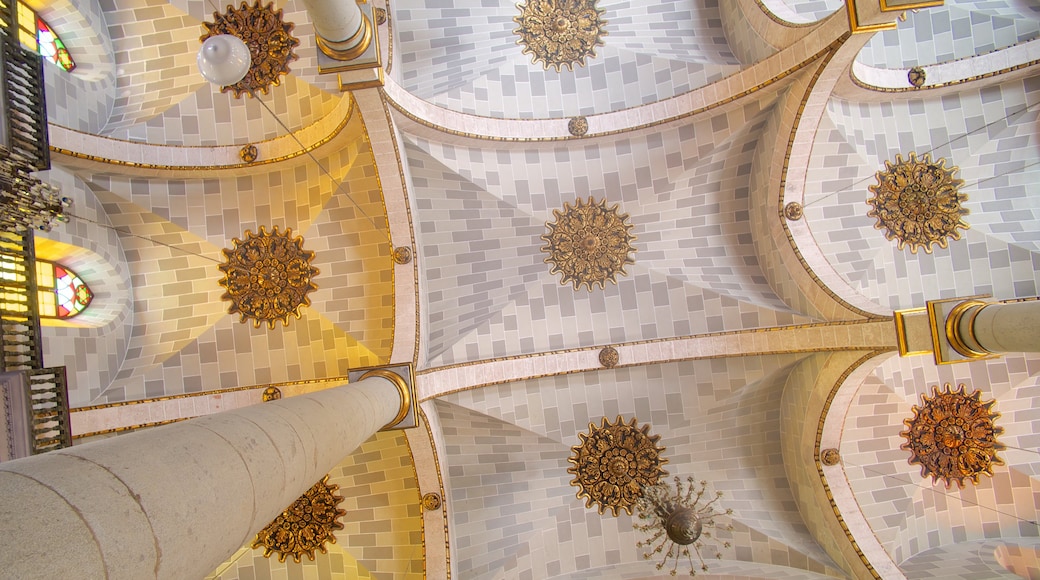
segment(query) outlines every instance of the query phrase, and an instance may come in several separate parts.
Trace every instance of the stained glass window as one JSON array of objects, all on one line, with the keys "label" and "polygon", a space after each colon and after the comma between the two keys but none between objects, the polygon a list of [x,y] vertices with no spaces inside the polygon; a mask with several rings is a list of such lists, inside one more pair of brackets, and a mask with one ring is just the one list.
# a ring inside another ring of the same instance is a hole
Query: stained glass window
[{"label": "stained glass window", "polygon": [[86,283],[74,272],[63,265],[42,260],[37,260],[37,280],[39,296],[38,300],[40,315],[44,317],[55,318],[69,318],[75,316],[84,310],[91,302],[93,295]]},{"label": "stained glass window", "polygon": [[50,28],[45,21],[37,17],[37,39],[40,53],[46,58],[67,71],[73,70],[76,65],[61,39]]},{"label": "stained glass window", "polygon": [[33,51],[37,51],[43,56],[60,67],[67,71],[72,71],[76,65],[64,44],[58,36],[43,19],[25,4],[19,1],[18,8],[19,40],[24,47]]}]

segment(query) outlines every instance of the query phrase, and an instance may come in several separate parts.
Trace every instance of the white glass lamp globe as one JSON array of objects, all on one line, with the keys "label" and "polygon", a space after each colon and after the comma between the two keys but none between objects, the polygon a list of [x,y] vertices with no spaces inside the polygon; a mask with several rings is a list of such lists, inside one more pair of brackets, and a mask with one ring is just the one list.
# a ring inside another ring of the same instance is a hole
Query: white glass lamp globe
[{"label": "white glass lamp globe", "polygon": [[223,86],[230,86],[242,80],[248,72],[251,65],[250,51],[245,43],[237,37],[229,34],[208,37],[203,43],[197,55],[197,62],[200,72],[205,79],[214,85]]}]

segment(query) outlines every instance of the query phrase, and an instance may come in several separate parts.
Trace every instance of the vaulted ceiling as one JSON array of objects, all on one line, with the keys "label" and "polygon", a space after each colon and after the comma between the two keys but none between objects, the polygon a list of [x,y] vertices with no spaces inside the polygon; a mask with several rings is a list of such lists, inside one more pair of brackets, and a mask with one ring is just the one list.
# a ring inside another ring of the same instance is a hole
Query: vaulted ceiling
[{"label": "vaulted ceiling", "polygon": [[[896,357],[891,312],[933,299],[986,294],[1005,300],[1040,295],[1040,199],[1029,190],[1038,175],[1040,11],[1025,1],[959,1],[910,13],[890,31],[850,35],[844,3],[832,0],[600,1],[607,34],[585,67],[548,71],[518,47],[513,3],[435,0],[375,1],[390,17],[379,29],[386,79],[384,88],[341,93],[336,75],[318,74],[313,30],[301,1],[278,4],[300,41],[290,73],[265,96],[237,99],[204,83],[193,64],[199,38],[215,7],[200,0],[60,0],[37,7],[65,40],[80,66],[70,75],[46,65],[54,167],[45,175],[75,200],[73,221],[49,233],[42,247],[75,268],[95,291],[95,303],[77,325],[45,328],[44,361],[68,366],[73,407],[122,410],[123,426],[148,426],[171,419],[141,401],[182,417],[203,413],[233,390],[341,384],[349,369],[388,363],[414,363],[426,426],[407,434],[379,434],[330,474],[347,498],[348,522],[330,553],[300,564],[271,561],[244,548],[214,574],[221,579],[435,577],[447,567],[456,578],[657,578],[637,552],[631,516],[600,515],[576,498],[566,460],[591,421],[634,416],[661,437],[671,474],[708,479],[734,511],[720,561],[707,577],[776,578],[870,577],[862,557],[883,577],[1010,578],[1036,564],[1040,474],[1035,455],[1040,358],[1026,354],[939,368],[927,357]],[[904,420],[930,386],[948,382],[978,388],[1003,414],[1006,465],[966,490],[930,484],[899,448]],[[270,329],[240,323],[221,299],[221,249],[261,227],[291,228],[315,254],[318,289],[298,320]],[[966,184],[969,230],[932,253],[901,251],[878,230],[865,202],[879,168],[911,152],[945,158]],[[604,288],[574,290],[549,272],[542,236],[558,209],[590,196],[619,206],[636,235],[634,263]],[[848,502],[839,505],[823,491],[816,450],[825,421],[838,421]],[[435,489],[445,500],[438,517],[418,509],[419,496]],[[875,540],[854,547],[835,511]],[[601,368],[595,357],[608,344],[621,351],[618,368]],[[910,66],[924,67],[932,81],[916,90],[905,79]],[[393,246],[412,247],[413,262],[397,266],[389,257]],[[791,200],[801,204],[805,217],[786,222],[780,209]],[[257,164],[241,163],[237,150],[252,143],[261,151]],[[588,136],[567,133],[568,119],[586,116]]]}]

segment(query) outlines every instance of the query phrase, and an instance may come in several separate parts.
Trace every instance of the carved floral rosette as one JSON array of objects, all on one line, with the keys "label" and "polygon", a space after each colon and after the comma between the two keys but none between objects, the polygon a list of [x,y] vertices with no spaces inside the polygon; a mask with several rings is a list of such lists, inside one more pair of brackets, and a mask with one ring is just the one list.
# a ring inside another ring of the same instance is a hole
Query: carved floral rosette
[{"label": "carved floral rosette", "polygon": [[287,557],[292,557],[299,564],[303,555],[307,555],[312,562],[315,558],[315,549],[327,554],[326,543],[336,543],[333,531],[343,529],[343,525],[337,520],[347,512],[337,507],[344,499],[334,493],[340,488],[335,484],[328,484],[328,474],[323,479],[314,485],[266,527],[258,533],[252,544],[252,548],[264,548],[264,558],[277,551],[279,561],[284,562]]},{"label": "carved floral rosette", "polygon": [[232,91],[237,99],[244,93],[254,98],[257,92],[267,94],[269,87],[280,85],[280,77],[289,73],[289,63],[299,58],[292,50],[299,45],[299,40],[292,35],[294,24],[283,21],[282,9],[274,10],[272,1],[263,6],[258,0],[251,6],[243,1],[237,10],[232,4],[227,5],[225,14],[214,12],[214,23],[203,22],[205,33],[200,38],[201,42],[214,35],[229,34],[238,37],[246,44],[250,52],[251,62],[250,69],[242,80],[232,85],[221,87],[222,92]]},{"label": "carved floral rosette", "polygon": [[668,461],[660,456],[664,449],[657,446],[660,435],[649,435],[650,425],[637,426],[636,417],[627,423],[619,415],[613,424],[604,417],[600,426],[589,423],[589,433],[578,433],[580,444],[571,448],[573,454],[567,459],[572,465],[567,472],[575,476],[570,485],[578,487],[577,498],[585,498],[587,509],[597,504],[599,513],[603,514],[606,509],[612,510],[614,516],[618,516],[622,509],[631,515],[633,508],[643,493],[643,489],[655,485],[667,472],[660,467]]},{"label": "carved floral rosette", "polygon": [[928,153],[918,159],[913,151],[905,162],[897,153],[894,164],[886,160],[886,170],[876,172],[877,184],[867,188],[875,195],[866,202],[873,207],[866,215],[876,218],[875,228],[883,231],[887,239],[897,241],[900,250],[908,246],[912,254],[922,247],[926,253],[931,253],[933,244],[946,249],[949,239],[956,240],[961,239],[959,229],[968,229],[968,224],[961,219],[970,212],[962,206],[968,195],[958,192],[964,181],[953,177],[958,167],[945,168],[945,159],[940,158],[932,162]]},{"label": "carved floral rosette", "polygon": [[633,226],[627,222],[629,214],[619,214],[618,204],[608,208],[605,199],[598,202],[591,196],[586,204],[580,197],[573,206],[565,202],[563,211],[553,210],[556,222],[546,223],[549,232],[540,237],[548,244],[540,249],[549,255],[543,261],[552,265],[550,274],[562,273],[561,285],[572,283],[575,291],[584,286],[591,291],[594,285],[603,288],[607,281],[615,283],[617,274],[626,275],[625,265],[635,263],[630,254],[636,252],[631,243],[637,238],[629,231]]},{"label": "carved floral rosette", "polygon": [[977,390],[968,395],[962,383],[955,391],[948,382],[942,392],[934,385],[932,398],[922,393],[922,405],[912,407],[914,417],[904,420],[907,430],[900,433],[907,441],[899,447],[912,453],[908,463],[920,464],[922,477],[932,477],[933,484],[942,478],[948,488],[954,480],[963,488],[966,479],[977,485],[981,474],[992,475],[993,466],[1005,464],[996,452],[1005,448],[996,438],[1004,429],[993,424],[1000,415],[992,410],[995,401],[981,402],[981,392]]},{"label": "carved floral rosette", "polygon": [[293,238],[290,227],[280,234],[276,225],[270,233],[261,225],[258,235],[246,229],[244,241],[233,238],[234,249],[222,249],[227,261],[217,266],[225,275],[218,283],[227,290],[220,298],[230,301],[229,314],[240,313],[242,323],[251,318],[255,328],[266,322],[272,330],[279,319],[287,326],[291,315],[300,318],[300,308],[311,304],[307,294],[317,288],[312,279],[320,271],[311,265],[315,252],[302,249],[303,238],[299,236]]},{"label": "carved floral rosette", "polygon": [[529,0],[516,6],[521,13],[512,20],[519,26],[512,32],[520,37],[516,43],[524,46],[523,53],[532,55],[532,63],[542,62],[544,69],[554,68],[558,73],[564,66],[573,71],[573,64],[584,66],[586,58],[596,57],[595,47],[603,45],[602,37],[607,34],[604,28],[606,22],[601,16],[604,11],[596,8],[596,0]]}]

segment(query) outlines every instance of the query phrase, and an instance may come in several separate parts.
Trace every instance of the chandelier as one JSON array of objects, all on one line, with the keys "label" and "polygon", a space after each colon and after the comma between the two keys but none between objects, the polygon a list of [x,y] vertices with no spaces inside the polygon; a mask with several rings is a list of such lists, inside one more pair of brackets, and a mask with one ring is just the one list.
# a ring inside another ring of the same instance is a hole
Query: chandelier
[{"label": "chandelier", "polygon": [[30,175],[32,168],[9,157],[2,157],[0,161],[0,231],[21,232],[31,229],[50,231],[55,222],[67,222],[66,210],[72,202],[71,197],[60,197],[60,189]]},{"label": "chandelier", "polygon": [[[670,573],[675,576],[681,559],[685,559],[689,566],[689,576],[696,576],[697,570],[707,571],[708,567],[701,553],[702,549],[711,549],[715,558],[720,560],[722,556],[711,530],[719,528],[729,531],[734,527],[730,524],[717,526],[715,516],[732,514],[732,509],[718,510],[715,504],[723,497],[723,491],[717,491],[712,495],[707,492],[707,482],[703,480],[696,482],[689,476],[685,483],[678,477],[674,477],[674,487],[663,482],[643,488],[643,494],[636,504],[639,519],[645,523],[635,523],[633,527],[651,537],[636,544],[642,550],[644,559],[662,559],[655,565],[659,571],[674,560]],[[722,547],[731,547],[728,541],[722,543]],[[705,494],[712,498],[703,502]],[[694,562],[694,554],[698,562]]]}]

